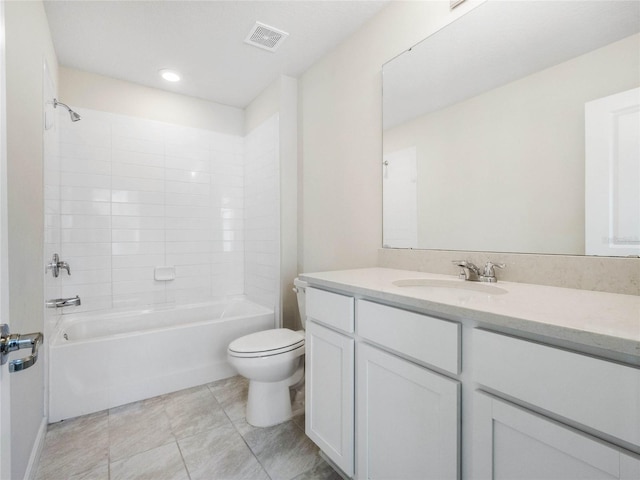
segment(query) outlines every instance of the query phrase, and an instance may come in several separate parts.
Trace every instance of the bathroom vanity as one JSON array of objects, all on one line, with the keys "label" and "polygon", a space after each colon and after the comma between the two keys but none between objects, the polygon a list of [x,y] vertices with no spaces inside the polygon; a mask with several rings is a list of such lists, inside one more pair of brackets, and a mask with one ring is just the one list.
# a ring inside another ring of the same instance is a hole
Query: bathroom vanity
[{"label": "bathroom vanity", "polygon": [[485,285],[449,276],[379,268],[300,275],[310,284],[306,294],[306,433],[345,475],[352,478],[411,479],[613,478],[640,479],[640,297],[506,282]]}]

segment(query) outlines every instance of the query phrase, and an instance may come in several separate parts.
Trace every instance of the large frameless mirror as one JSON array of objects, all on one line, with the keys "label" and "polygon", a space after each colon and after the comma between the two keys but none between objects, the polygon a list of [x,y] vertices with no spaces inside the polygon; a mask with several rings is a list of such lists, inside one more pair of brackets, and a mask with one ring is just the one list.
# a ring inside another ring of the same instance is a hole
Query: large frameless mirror
[{"label": "large frameless mirror", "polygon": [[383,243],[385,247],[559,254],[640,255],[640,15],[640,4],[635,1],[497,1],[489,0],[383,66]]}]

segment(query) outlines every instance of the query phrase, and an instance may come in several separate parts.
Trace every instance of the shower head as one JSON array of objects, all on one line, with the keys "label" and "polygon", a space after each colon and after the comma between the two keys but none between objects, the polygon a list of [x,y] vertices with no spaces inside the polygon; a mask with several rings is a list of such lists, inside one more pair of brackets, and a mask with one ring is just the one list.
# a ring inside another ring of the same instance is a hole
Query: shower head
[{"label": "shower head", "polygon": [[54,98],[53,102],[54,106],[54,108],[58,106],[58,105],[62,106],[67,109],[68,113],[69,111],[70,118],[72,122],[76,122],[80,120],[82,118],[81,117],[77,112],[73,111],[70,107]]}]

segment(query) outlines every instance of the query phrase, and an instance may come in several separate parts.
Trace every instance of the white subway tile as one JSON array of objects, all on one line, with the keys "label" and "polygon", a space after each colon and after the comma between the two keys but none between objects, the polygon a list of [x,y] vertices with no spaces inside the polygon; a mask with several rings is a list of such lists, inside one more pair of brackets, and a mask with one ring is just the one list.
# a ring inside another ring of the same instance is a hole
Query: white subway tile
[{"label": "white subway tile", "polygon": [[161,217],[165,216],[165,205],[159,205],[135,204],[123,203],[113,203],[111,206],[111,211],[113,216],[136,216],[140,217],[151,216]]},{"label": "white subway tile", "polygon": [[111,163],[102,161],[94,161],[83,159],[78,159],[67,157],[61,157],[61,164],[60,168],[61,172],[80,173],[96,175],[111,175]]},{"label": "white subway tile", "polygon": [[113,163],[112,168],[113,176],[130,177],[149,179],[158,179],[156,180],[164,179],[164,175],[165,169],[157,167],[122,163]]},{"label": "white subway tile", "polygon": [[75,256],[100,256],[104,255],[107,256],[111,254],[111,243],[65,243],[61,245],[60,257],[64,259],[65,258]]},{"label": "white subway tile", "polygon": [[75,159],[98,161],[109,162],[111,153],[110,145],[107,142],[101,145],[88,143],[83,144],[81,141],[75,142],[67,142],[61,141],[59,145],[58,156],[62,157],[77,158]]},{"label": "white subway tile", "polygon": [[129,281],[154,280],[154,266],[143,266],[139,267],[124,268],[114,269],[112,273],[114,283],[119,282]]},{"label": "white subway tile", "polygon": [[112,229],[164,229],[165,225],[165,220],[164,216],[158,217],[123,216],[114,216],[112,219]]},{"label": "white subway tile", "polygon": [[61,273],[61,283],[65,286],[73,286],[87,284],[106,284],[111,283],[112,278],[110,269],[90,270],[80,270],[72,268],[72,275],[68,276],[67,277],[66,272]]},{"label": "white subway tile", "polygon": [[208,196],[202,195],[176,194],[177,193],[166,193],[166,205],[181,206],[192,206],[205,207],[210,204],[210,200]]},{"label": "white subway tile", "polygon": [[201,219],[206,218],[210,218],[211,212],[209,208],[205,207],[176,206],[167,205],[165,213],[166,217],[186,217],[199,218]]},{"label": "white subway tile", "polygon": [[112,245],[112,255],[116,256],[123,255],[127,256],[130,255],[148,255],[163,254],[165,251],[165,246],[164,242],[114,242]]},{"label": "white subway tile", "polygon": [[91,215],[69,214],[64,214],[60,216],[60,226],[63,228],[84,228],[107,229],[111,228],[111,217],[106,215]]},{"label": "white subway tile", "polygon": [[211,264],[211,253],[166,253],[166,265],[173,265],[177,267],[180,265],[188,265]]},{"label": "white subway tile", "polygon": [[78,285],[70,285],[62,287],[61,292],[63,298],[73,297],[77,295],[80,296],[82,302],[83,297],[94,297],[110,295],[112,291],[110,282],[107,283],[101,283]]},{"label": "white subway tile", "polygon": [[75,229],[61,229],[61,241],[65,243],[106,243],[111,241],[111,230],[108,229],[73,228]]},{"label": "white subway tile", "polygon": [[135,267],[165,265],[165,254],[142,254],[140,255],[120,255],[112,257],[112,263],[113,269],[117,269]]},{"label": "white subway tile", "polygon": [[186,241],[200,241],[207,242],[212,240],[212,230],[205,225],[201,225],[199,229],[166,229],[166,236],[165,238],[167,242]]},{"label": "white subway tile", "polygon": [[60,177],[60,184],[64,186],[80,186],[106,189],[111,188],[111,177],[108,175],[99,175],[82,173],[66,172],[61,172]]},{"label": "white subway tile", "polygon": [[149,292],[157,292],[159,291],[164,292],[165,287],[164,282],[155,281],[153,278],[146,280],[122,281],[113,284],[113,296]]},{"label": "white subway tile", "polygon": [[81,186],[62,186],[59,188],[61,197],[64,200],[89,201],[100,202],[108,202],[111,198],[111,192],[109,189],[101,188],[96,188]]},{"label": "white subway tile", "polygon": [[87,270],[111,270],[111,256],[76,256],[68,255],[60,258],[69,264],[72,272],[72,276],[74,276],[76,272]]},{"label": "white subway tile", "polygon": [[165,232],[161,229],[112,229],[112,242],[164,242],[165,238]]},{"label": "white subway tile", "polygon": [[128,151],[142,153],[157,155],[164,155],[164,148],[162,140],[149,140],[137,138],[125,137],[127,136],[114,135],[112,139],[112,146],[114,150]]},{"label": "white subway tile", "polygon": [[85,215],[111,215],[111,204],[107,202],[70,201],[61,201],[61,208],[60,210],[62,214]]},{"label": "white subway tile", "polygon": [[199,242],[195,241],[191,242],[183,241],[185,242],[166,242],[166,251],[167,255],[172,254],[185,254],[189,253],[193,254],[197,254],[201,253],[206,254],[210,253],[212,250],[212,246],[210,242]]},{"label": "white subway tile", "polygon": [[165,169],[165,180],[175,181],[195,183],[210,183],[211,179],[211,175],[207,173],[177,169]]},{"label": "white subway tile", "polygon": [[146,191],[159,192],[164,192],[164,180],[158,179],[139,178],[129,177],[113,176],[111,179],[111,185],[114,190]]},{"label": "white subway tile", "polygon": [[165,202],[165,194],[161,192],[131,191],[133,190],[113,190],[111,193],[111,201],[115,203],[130,203],[153,204],[163,205]]},{"label": "white subway tile", "polygon": [[164,155],[127,151],[114,149],[112,155],[112,160],[114,163],[138,165],[153,167],[164,168]]},{"label": "white subway tile", "polygon": [[209,195],[211,190],[210,184],[206,183],[178,182],[179,181],[166,180],[166,192],[169,193],[194,194],[195,195]]}]

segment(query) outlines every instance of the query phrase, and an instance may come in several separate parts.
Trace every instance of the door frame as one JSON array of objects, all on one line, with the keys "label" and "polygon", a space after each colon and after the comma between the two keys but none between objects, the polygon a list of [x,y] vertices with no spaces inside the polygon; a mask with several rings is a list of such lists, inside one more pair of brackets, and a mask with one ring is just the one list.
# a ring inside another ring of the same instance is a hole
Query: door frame
[{"label": "door frame", "polygon": [[[4,2],[0,2],[0,322],[9,324],[8,266],[8,248],[7,199],[7,152],[6,147],[7,143],[6,128],[6,72],[5,49],[5,25]],[[10,379],[8,369],[3,365],[0,371],[0,479],[9,479],[11,475],[11,449],[10,440],[11,436],[10,399]]]}]

